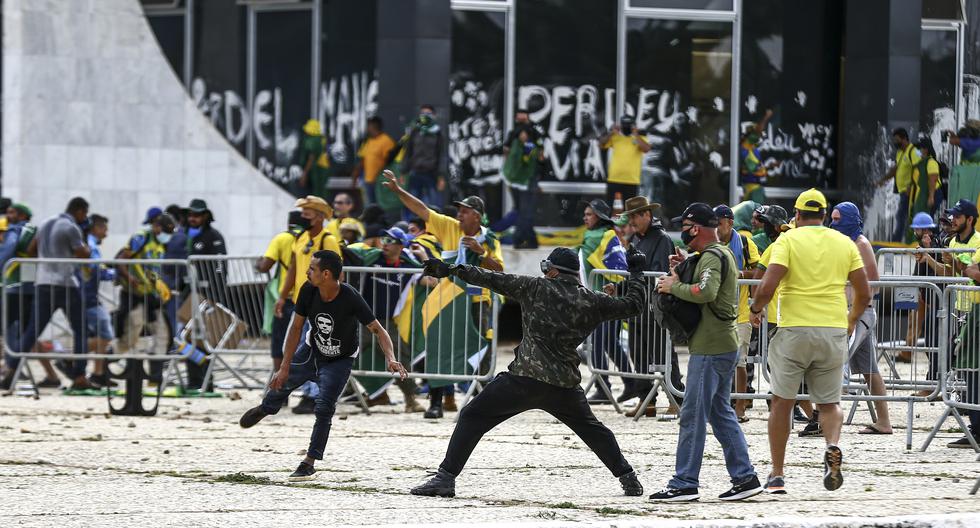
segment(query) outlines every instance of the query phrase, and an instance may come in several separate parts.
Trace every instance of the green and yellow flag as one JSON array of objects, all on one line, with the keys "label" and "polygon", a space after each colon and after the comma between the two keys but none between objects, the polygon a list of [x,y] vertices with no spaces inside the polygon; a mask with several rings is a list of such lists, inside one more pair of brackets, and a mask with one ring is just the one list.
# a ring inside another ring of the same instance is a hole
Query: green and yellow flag
[{"label": "green and yellow flag", "polygon": [[[428,293],[421,305],[419,326],[423,334],[425,361],[425,374],[473,375],[478,372],[480,363],[488,348],[488,341],[480,335],[480,330],[474,320],[473,310],[482,306],[485,310],[487,305],[482,303],[473,304],[467,294],[465,283],[454,277],[450,277],[441,280],[437,286]],[[429,380],[429,386],[435,388],[450,385],[453,383],[445,380]]]}]

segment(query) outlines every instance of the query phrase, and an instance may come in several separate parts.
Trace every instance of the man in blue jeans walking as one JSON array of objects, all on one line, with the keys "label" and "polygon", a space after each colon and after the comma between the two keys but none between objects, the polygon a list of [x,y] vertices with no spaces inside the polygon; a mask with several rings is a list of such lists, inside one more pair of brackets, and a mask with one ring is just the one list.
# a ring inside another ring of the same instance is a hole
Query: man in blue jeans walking
[{"label": "man in blue jeans walking", "polygon": [[[356,289],[339,281],[343,267],[341,258],[335,251],[321,250],[313,255],[307,273],[308,281],[301,288],[286,338],[281,365],[269,385],[270,389],[259,406],[250,409],[240,418],[240,426],[244,428],[252,427],[266,416],[277,413],[294,390],[308,381],[315,381],[319,388],[314,410],[316,418],[306,457],[289,477],[291,481],[311,480],[315,477],[314,461],[322,460],[338,398],[346,385],[359,350],[359,323],[365,326],[375,336],[386,358],[388,371],[404,380],[407,376],[406,370],[395,358],[390,337]],[[311,321],[307,331],[302,332],[307,319]],[[296,349],[302,333],[303,343]]]},{"label": "man in blue jeans walking", "polygon": [[694,283],[688,284],[681,282],[676,268],[683,259],[678,255],[671,257],[671,273],[661,279],[657,287],[658,293],[675,295],[679,299],[701,305],[701,319],[689,342],[690,357],[685,396],[681,408],[675,474],[663,490],[650,496],[650,501],[661,502],[693,501],[699,498],[699,478],[706,438],[706,424],[710,423],[714,435],[722,446],[727,467],[733,487],[718,497],[725,501],[741,500],[761,493],[763,489],[749,459],[746,441],[730,402],[731,388],[738,356],[736,326],[738,294],[737,279],[738,269],[730,249],[719,241],[717,232],[718,220],[710,206],[702,203],[692,203],[673,223],[681,223],[681,238],[690,250],[700,254],[693,276]]}]

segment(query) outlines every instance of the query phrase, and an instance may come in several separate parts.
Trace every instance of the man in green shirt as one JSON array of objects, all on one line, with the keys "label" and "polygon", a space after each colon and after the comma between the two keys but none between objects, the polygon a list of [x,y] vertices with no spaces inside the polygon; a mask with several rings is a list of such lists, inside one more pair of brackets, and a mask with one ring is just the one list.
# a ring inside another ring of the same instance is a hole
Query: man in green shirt
[{"label": "man in green shirt", "polygon": [[738,268],[731,252],[726,245],[720,243],[717,232],[718,220],[711,207],[703,203],[692,203],[673,223],[681,223],[681,238],[690,250],[700,253],[692,284],[682,283],[674,267],[682,261],[679,255],[671,257],[671,274],[660,279],[657,289],[661,294],[671,294],[682,300],[701,305],[701,319],[689,343],[690,358],[687,375],[687,390],[681,407],[675,473],[665,489],[650,496],[650,501],[665,502],[693,501],[699,499],[698,478],[704,454],[707,422],[711,424],[713,433],[721,445],[733,487],[718,497],[726,501],[741,500],[761,493],[763,489],[750,461],[745,438],[730,402],[731,387],[738,357],[736,327],[738,292],[737,280]]}]

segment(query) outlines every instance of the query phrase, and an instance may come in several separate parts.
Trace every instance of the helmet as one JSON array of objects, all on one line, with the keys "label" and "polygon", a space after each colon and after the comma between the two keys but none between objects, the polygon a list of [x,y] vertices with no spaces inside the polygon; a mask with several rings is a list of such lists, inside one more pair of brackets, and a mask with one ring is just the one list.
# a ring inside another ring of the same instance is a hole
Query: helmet
[{"label": "helmet", "polygon": [[911,228],[916,229],[932,229],[936,227],[936,225],[932,217],[928,213],[924,212],[920,212],[915,215],[912,222]]}]

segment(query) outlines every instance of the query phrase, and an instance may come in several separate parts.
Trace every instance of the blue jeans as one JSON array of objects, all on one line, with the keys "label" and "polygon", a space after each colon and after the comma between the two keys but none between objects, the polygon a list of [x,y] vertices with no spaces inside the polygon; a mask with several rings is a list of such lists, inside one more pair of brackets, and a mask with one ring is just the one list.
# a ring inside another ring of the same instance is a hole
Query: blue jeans
[{"label": "blue jeans", "polygon": [[298,348],[291,363],[289,377],[280,390],[269,390],[261,404],[262,411],[270,415],[278,413],[292,391],[309,381],[316,381],[319,391],[314,407],[315,421],[307,455],[317,460],[322,460],[337,402],[350,376],[354,360],[350,357],[328,361],[312,351],[310,347],[303,342]]},{"label": "blue jeans", "polygon": [[706,424],[710,423],[715,437],[722,446],[726,464],[732,483],[741,483],[755,475],[755,470],[750,461],[745,438],[730,402],[731,386],[738,355],[737,351],[716,355],[691,354],[688,366],[686,393],[681,408],[675,474],[667,486],[679,489],[698,488],[699,484],[698,478],[702,463],[706,437]]},{"label": "blue jeans", "polygon": [[896,214],[896,219],[895,230],[892,236],[892,241],[899,242],[905,240],[905,234],[908,216],[910,202],[909,204],[910,197],[907,191],[899,194],[899,203],[898,210]]},{"label": "blue jeans", "polygon": [[[19,345],[15,350],[22,352],[30,352],[34,346],[38,337],[49,323],[54,313],[59,309],[63,310],[72,330],[73,338],[73,353],[83,355],[87,353],[87,337],[82,297],[79,288],[54,285],[36,285],[35,292],[34,304],[28,317],[28,323],[20,337]],[[85,375],[86,367],[86,360],[70,362],[70,375],[75,378]],[[15,368],[19,359],[7,355],[7,363],[9,367]]]},{"label": "blue jeans", "polygon": [[[618,370],[625,373],[632,372],[628,355],[621,345],[620,332],[622,321],[605,321],[597,327],[593,335],[592,361],[595,367],[600,370],[608,369],[608,357],[611,357]],[[623,381],[624,387],[631,387],[634,380],[624,376]],[[609,376],[602,376],[604,381],[609,384]]]},{"label": "blue jeans", "polygon": [[432,173],[412,172],[409,174],[408,193],[417,198],[433,209],[441,208],[443,204],[440,196],[436,189],[437,181],[436,175]]}]

